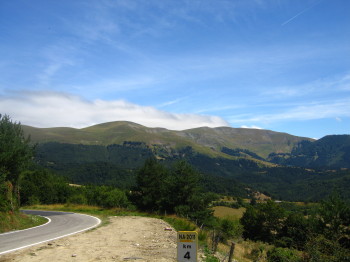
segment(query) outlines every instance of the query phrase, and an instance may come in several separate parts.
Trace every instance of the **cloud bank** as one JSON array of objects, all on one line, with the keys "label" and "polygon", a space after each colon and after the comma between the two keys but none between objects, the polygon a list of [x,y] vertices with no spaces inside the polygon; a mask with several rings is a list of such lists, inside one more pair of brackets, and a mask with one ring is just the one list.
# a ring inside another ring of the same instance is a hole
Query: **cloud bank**
[{"label": "cloud bank", "polygon": [[26,125],[30,125],[36,127],[68,127],[81,128],[101,123],[115,121],[131,121],[149,127],[161,127],[173,130],[182,130],[192,128],[205,126],[209,127],[228,126],[230,124],[221,117],[195,114],[178,114],[162,111],[150,106],[141,106],[122,100],[116,100],[110,101],[97,99],[92,101],[85,100],[80,97],[65,93],[51,92],[26,92],[17,92],[4,96],[0,96],[0,113],[7,114],[14,120]]}]

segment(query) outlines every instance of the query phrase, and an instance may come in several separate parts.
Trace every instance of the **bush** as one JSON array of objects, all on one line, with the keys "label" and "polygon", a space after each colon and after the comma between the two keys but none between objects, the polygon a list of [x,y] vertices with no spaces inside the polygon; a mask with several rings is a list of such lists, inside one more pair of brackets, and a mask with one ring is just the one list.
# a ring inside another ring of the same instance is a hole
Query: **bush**
[{"label": "bush", "polygon": [[198,238],[199,242],[206,242],[208,235],[206,231],[202,230],[200,230],[198,234]]},{"label": "bush", "polygon": [[176,217],[164,217],[163,220],[164,220],[170,224],[176,231],[195,231],[196,229],[196,225],[195,225],[189,221],[185,219]]},{"label": "bush", "polygon": [[307,242],[305,250],[307,255],[306,257],[306,261],[311,262],[350,262],[350,250],[342,247],[337,241],[329,240],[324,235],[320,235]]},{"label": "bush", "polygon": [[267,261],[270,262],[300,262],[302,261],[300,257],[298,256],[296,252],[290,249],[284,248],[273,248],[273,249],[268,251],[267,254]]},{"label": "bush", "polygon": [[242,235],[243,231],[243,227],[240,223],[240,222],[236,220],[232,220],[228,218],[222,218],[224,219],[220,219],[220,231],[222,232],[223,236],[223,240],[225,243],[228,239],[233,238],[240,238]]},{"label": "bush", "polygon": [[259,261],[263,260],[264,256],[264,249],[261,245],[260,247],[253,248],[250,252],[250,253],[247,257],[251,259],[255,262],[255,261]]},{"label": "bush", "polygon": [[87,204],[87,197],[86,199],[85,195],[81,194],[76,194],[72,196],[68,199],[68,201],[66,202],[73,204],[78,204],[82,205]]}]

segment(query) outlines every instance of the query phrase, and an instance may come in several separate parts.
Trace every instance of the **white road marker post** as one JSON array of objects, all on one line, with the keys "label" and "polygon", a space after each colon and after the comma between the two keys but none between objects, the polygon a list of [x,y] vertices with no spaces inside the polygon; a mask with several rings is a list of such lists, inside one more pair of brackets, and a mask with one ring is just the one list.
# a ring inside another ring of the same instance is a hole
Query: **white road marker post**
[{"label": "white road marker post", "polygon": [[198,235],[196,231],[179,231],[177,235],[177,261],[180,262],[197,262],[197,257],[198,239]]}]

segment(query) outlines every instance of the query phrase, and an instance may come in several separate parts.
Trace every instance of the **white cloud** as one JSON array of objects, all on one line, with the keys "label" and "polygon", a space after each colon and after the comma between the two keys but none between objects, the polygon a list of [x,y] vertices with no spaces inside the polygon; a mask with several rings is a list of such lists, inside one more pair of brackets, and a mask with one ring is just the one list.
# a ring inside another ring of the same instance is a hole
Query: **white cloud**
[{"label": "white cloud", "polygon": [[144,125],[148,127],[162,127],[173,130],[180,130],[204,126],[212,127],[225,126],[230,125],[226,121],[219,117],[215,116],[192,114],[175,114],[159,110],[153,107],[137,105],[126,101],[120,100],[108,101],[102,100],[86,101],[80,97],[64,93],[50,92],[28,92],[14,93],[10,96],[4,96],[0,97],[0,113],[7,114],[15,121],[19,121],[23,124],[39,127],[54,127],[63,126],[79,128],[85,127],[100,123],[114,121],[129,121]]},{"label": "white cloud", "polygon": [[76,53],[76,49],[73,45],[69,45],[66,43],[58,43],[60,44],[51,45],[45,48],[45,50],[41,52],[41,58],[44,62],[41,63],[41,71],[37,75],[38,83],[44,86],[48,86],[52,84],[51,82],[60,71],[69,67],[75,66],[75,62],[74,57]]},{"label": "white cloud", "polygon": [[336,117],[335,120],[338,122],[342,122],[342,119],[340,117]]},{"label": "white cloud", "polygon": [[321,78],[313,81],[298,85],[292,86],[277,86],[272,88],[266,89],[260,94],[270,98],[276,98],[280,97],[282,98],[299,97],[303,97],[307,96],[311,94],[314,96],[329,96],[335,93],[342,93],[346,92],[350,90],[350,74],[349,72],[343,75],[325,78]]},{"label": "white cloud", "polygon": [[163,103],[158,106],[160,107],[165,107],[176,104],[184,100],[185,99],[187,98],[179,98],[177,99],[176,99],[169,101]]},{"label": "white cloud", "polygon": [[260,127],[255,125],[248,126],[244,125],[242,125],[241,128],[256,129],[264,129]]}]

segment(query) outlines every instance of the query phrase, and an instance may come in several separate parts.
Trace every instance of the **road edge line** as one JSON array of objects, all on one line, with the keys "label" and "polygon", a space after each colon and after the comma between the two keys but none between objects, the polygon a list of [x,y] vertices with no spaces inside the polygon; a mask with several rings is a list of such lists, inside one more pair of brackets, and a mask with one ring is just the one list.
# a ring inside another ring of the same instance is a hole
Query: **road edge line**
[{"label": "road edge line", "polygon": [[88,228],[74,232],[61,236],[54,238],[42,241],[28,245],[13,249],[1,252],[0,251],[0,255],[1,255],[12,252],[22,249],[30,247],[36,245],[51,241],[59,239],[65,237],[82,232],[83,232],[98,226],[100,225],[102,221],[98,218],[93,216],[79,213],[81,215],[83,215],[91,217],[96,219],[98,223]]},{"label": "road edge line", "polygon": [[25,229],[18,230],[2,233],[1,232],[0,236],[5,235],[6,235],[19,232],[25,231],[41,227],[46,225],[50,223],[51,223],[51,219],[47,217],[39,215],[36,216],[38,216],[46,218],[48,221],[44,224],[38,226],[32,227]]}]

